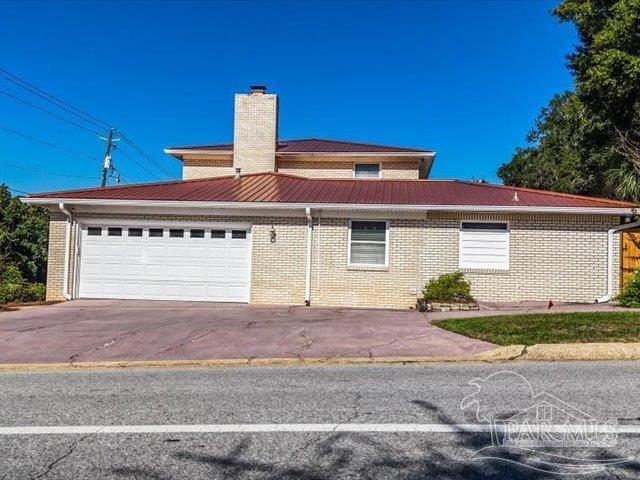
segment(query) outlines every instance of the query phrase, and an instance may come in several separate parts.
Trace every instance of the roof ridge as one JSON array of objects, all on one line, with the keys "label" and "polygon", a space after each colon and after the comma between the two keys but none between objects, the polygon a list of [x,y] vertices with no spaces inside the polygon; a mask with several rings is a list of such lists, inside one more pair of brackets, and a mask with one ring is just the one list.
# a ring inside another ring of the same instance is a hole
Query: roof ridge
[{"label": "roof ridge", "polygon": [[636,206],[633,202],[622,200],[618,200],[601,197],[575,194],[530,188],[496,184],[488,182],[475,182],[467,180],[452,180],[461,183],[496,188],[512,190],[513,191],[527,192],[543,194],[563,197],[570,198],[596,200],[616,204],[625,203],[629,205]]},{"label": "roof ridge", "polygon": [[310,137],[308,138],[293,139],[283,140],[278,141],[287,142],[314,141],[318,141],[336,143],[344,143],[367,146],[375,147],[390,148],[400,148],[413,151],[420,152],[434,152],[431,150],[419,149],[415,147],[394,145],[389,145],[376,143],[339,139],[331,139],[316,137]]},{"label": "roof ridge", "polygon": [[[276,152],[278,147],[293,143],[304,142],[324,142],[334,144],[345,144],[388,149],[385,153],[402,152],[434,153],[434,150],[427,149],[408,146],[390,145],[375,143],[349,140],[339,139],[333,139],[314,137],[306,138],[284,139],[277,141]],[[227,142],[225,143],[218,143],[195,145],[191,145],[171,146],[165,147],[165,150],[178,150],[185,149],[206,150],[208,149],[226,151],[232,151],[234,147],[234,142]],[[348,152],[330,152],[333,153],[350,153]],[[314,153],[312,152],[301,152],[304,153]],[[370,152],[373,153],[381,153],[379,152]]]}]

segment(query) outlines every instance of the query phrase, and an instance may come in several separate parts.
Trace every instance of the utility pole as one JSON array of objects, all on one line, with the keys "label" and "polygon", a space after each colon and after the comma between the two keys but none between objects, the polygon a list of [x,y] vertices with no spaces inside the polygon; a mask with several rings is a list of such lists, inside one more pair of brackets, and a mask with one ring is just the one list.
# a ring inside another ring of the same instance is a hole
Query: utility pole
[{"label": "utility pole", "polygon": [[108,174],[112,167],[111,151],[114,142],[118,141],[120,139],[114,139],[113,136],[115,132],[115,128],[110,128],[107,138],[102,137],[98,137],[106,141],[106,149],[103,164],[101,178],[101,187],[105,187]]}]

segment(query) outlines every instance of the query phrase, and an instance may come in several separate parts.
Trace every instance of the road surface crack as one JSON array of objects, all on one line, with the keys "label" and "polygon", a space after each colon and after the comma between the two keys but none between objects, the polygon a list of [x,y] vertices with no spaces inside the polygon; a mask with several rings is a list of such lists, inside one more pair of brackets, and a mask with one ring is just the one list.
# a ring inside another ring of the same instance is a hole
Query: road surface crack
[{"label": "road surface crack", "polygon": [[519,354],[512,357],[508,358],[508,360],[515,360],[522,357],[523,356],[527,353],[527,348],[529,347],[525,345],[522,350]]},{"label": "road surface crack", "polygon": [[298,337],[299,336],[303,338],[304,342],[299,349],[300,350],[294,351],[286,351],[285,354],[292,354],[296,356],[300,361],[304,361],[304,354],[303,356],[304,351],[310,347],[313,341],[306,333],[306,327],[302,327],[298,333]]},{"label": "road surface crack", "polygon": [[43,478],[49,474],[58,464],[68,457],[73,454],[77,446],[82,442],[97,432],[93,432],[83,436],[77,440],[73,441],[68,447],[66,452],[58,457],[47,465],[46,469],[38,475],[32,478],[32,480],[35,480]]},{"label": "road surface crack", "polygon": [[155,353],[147,358],[153,358],[165,353],[178,349],[188,344],[196,341],[200,339],[205,337],[214,332],[211,330],[206,330],[201,333],[189,338],[184,341]]},{"label": "road surface crack", "polygon": [[113,338],[109,340],[102,345],[98,346],[82,352],[80,352],[69,357],[69,363],[73,366],[79,357],[89,354],[96,351],[100,351],[105,349],[115,344],[125,337],[135,335],[141,332],[141,329],[136,331],[130,331]]}]

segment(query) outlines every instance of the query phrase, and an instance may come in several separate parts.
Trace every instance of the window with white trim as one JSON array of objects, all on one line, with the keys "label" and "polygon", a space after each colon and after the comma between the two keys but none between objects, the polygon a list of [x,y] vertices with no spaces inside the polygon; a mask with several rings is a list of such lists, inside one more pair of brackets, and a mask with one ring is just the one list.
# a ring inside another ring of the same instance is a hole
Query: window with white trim
[{"label": "window with white trim", "polygon": [[368,221],[350,220],[349,239],[349,256],[348,263],[351,265],[368,265],[383,266],[387,265],[388,245],[388,230],[386,221]]},{"label": "window with white trim", "polygon": [[354,163],[354,178],[381,178],[380,169],[380,164],[376,163]]},{"label": "window with white trim", "polygon": [[484,222],[462,221],[460,225],[459,248],[459,268],[469,270],[509,270],[509,248],[510,244],[509,233],[509,224],[505,222]]}]

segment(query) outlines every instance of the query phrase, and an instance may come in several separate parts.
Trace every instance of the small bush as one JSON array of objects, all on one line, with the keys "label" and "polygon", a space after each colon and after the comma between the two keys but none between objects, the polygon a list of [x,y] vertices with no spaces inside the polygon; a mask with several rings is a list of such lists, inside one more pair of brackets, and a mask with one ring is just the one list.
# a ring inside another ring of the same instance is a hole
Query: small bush
[{"label": "small bush", "polygon": [[615,298],[622,306],[632,308],[640,308],[640,269],[636,269],[625,285],[622,292]]},{"label": "small bush", "polygon": [[2,271],[0,275],[0,283],[16,284],[20,284],[24,281],[22,275],[20,271],[16,266],[12,265],[7,265]]},{"label": "small bush", "polygon": [[0,283],[0,305],[10,303],[22,303],[44,301],[45,297],[46,288],[44,284],[38,283],[31,284],[24,282],[18,283]]},{"label": "small bush", "polygon": [[470,285],[464,278],[464,276],[460,271],[441,275],[436,279],[432,279],[425,287],[423,291],[423,299],[428,302],[472,302],[473,298],[470,293]]}]

